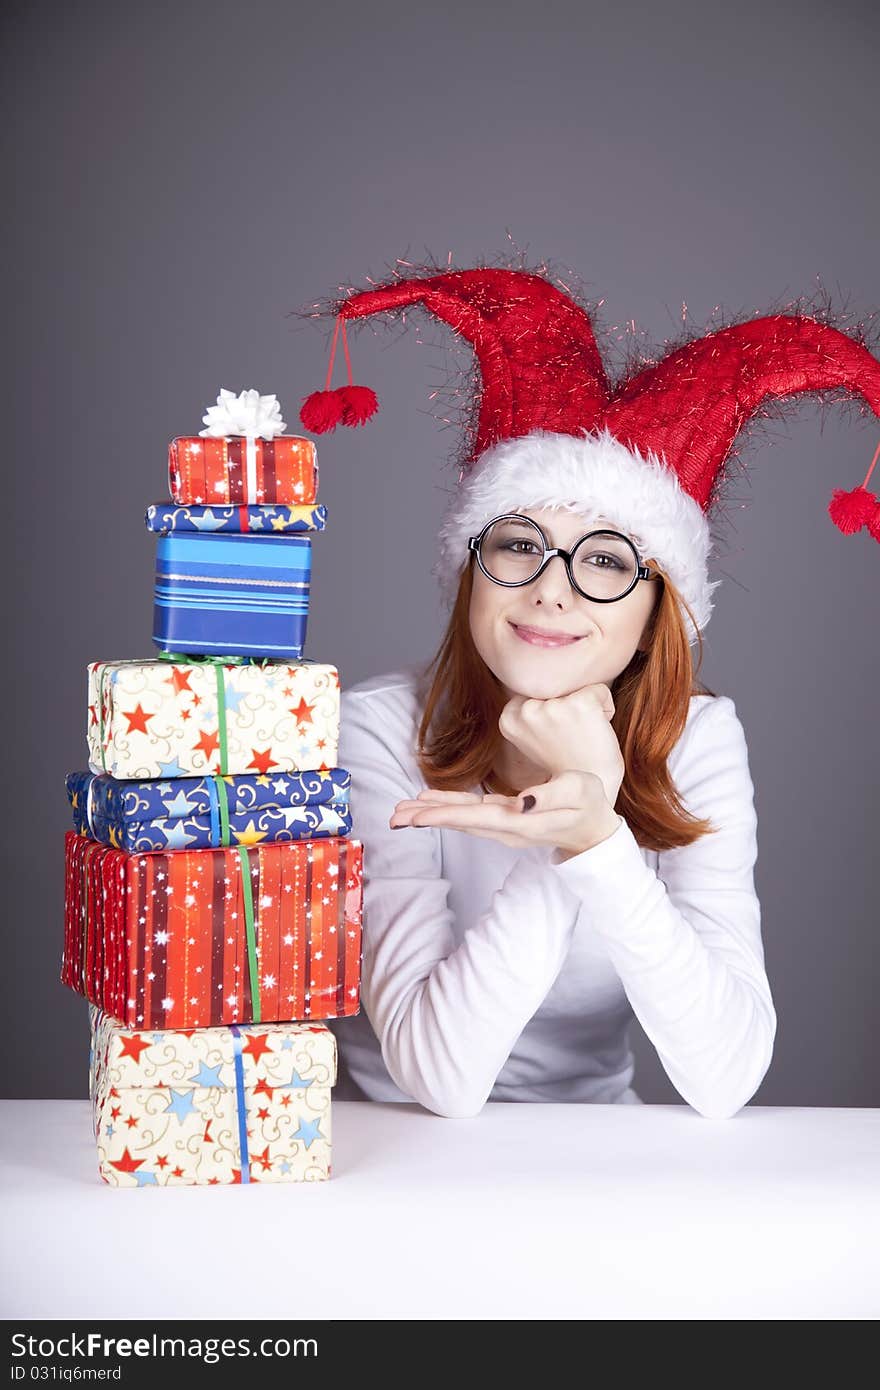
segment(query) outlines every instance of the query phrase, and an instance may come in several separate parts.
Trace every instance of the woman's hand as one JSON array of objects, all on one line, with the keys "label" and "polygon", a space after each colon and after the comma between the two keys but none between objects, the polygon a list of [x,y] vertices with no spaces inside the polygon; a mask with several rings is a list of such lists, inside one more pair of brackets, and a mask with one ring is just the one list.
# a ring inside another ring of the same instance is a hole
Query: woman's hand
[{"label": "woman's hand", "polygon": [[567,772],[592,773],[600,779],[610,808],[615,805],[625,771],[625,764],[618,740],[610,722],[616,712],[609,685],[596,683],[580,688],[565,696],[542,699],[513,696],[502,710],[498,727],[503,736],[520,750],[532,764],[545,767],[551,775]]},{"label": "woman's hand", "polygon": [[[564,859],[583,852],[611,836],[623,822],[608,802],[602,780],[595,773],[566,770],[554,776],[548,781],[528,789],[518,797],[424,789],[416,799],[399,801],[389,822],[391,828],[437,826],[464,831],[518,847],[544,844],[561,849]],[[534,803],[531,809],[524,811],[524,805],[530,798]]]}]

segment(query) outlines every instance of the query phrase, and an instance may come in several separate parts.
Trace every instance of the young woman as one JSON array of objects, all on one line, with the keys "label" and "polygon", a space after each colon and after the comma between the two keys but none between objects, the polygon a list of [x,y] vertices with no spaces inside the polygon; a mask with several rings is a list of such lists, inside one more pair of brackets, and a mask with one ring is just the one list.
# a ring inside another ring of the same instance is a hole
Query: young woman
[{"label": "young woman", "polygon": [[[754,321],[691,344],[669,368],[683,384],[675,401],[659,367],[642,395],[635,379],[613,393],[602,378],[586,314],[540,276],[479,269],[400,282],[347,299],[336,322],[420,301],[476,343],[484,390],[471,468],[443,526],[439,576],[453,611],[434,660],[366,680],[342,692],[338,763],[351,770],[353,833],[364,842],[364,934],[360,1014],[332,1022],[340,1053],[339,1097],[418,1102],[441,1116],[475,1117],[487,1100],[638,1103],[628,1031],[637,1017],[677,1092],[703,1117],[730,1118],[753,1096],[771,1063],[777,1020],[764,963],[760,906],[755,890],[756,816],[745,735],[733,701],[700,685],[690,655],[710,614],[708,503],[737,431],[737,371],[748,369],[748,399],[760,401],[761,350],[767,348],[767,391],[817,389],[825,370],[867,394],[880,414],[880,364],[835,329],[787,316]],[[311,429],[364,422],[364,387],[310,397],[301,416]],[[713,373],[701,405],[702,436],[682,435],[707,342]],[[876,536],[877,498],[851,496],[834,519],[850,532],[854,505]]]}]

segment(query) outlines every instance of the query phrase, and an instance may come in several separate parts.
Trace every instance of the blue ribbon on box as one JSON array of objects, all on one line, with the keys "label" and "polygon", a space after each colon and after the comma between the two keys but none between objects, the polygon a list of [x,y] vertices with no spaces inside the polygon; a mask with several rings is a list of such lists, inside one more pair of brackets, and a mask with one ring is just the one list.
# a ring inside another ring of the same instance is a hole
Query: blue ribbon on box
[{"label": "blue ribbon on box", "polygon": [[250,1182],[248,1145],[247,1138],[247,1122],[243,1064],[241,1031],[239,1025],[230,1025],[230,1030],[233,1036],[237,1107],[237,1111],[241,1165],[241,1184]]},{"label": "blue ribbon on box", "polygon": [[212,848],[218,846],[220,833],[219,820],[219,803],[216,780],[212,777],[204,779],[209,797],[210,831],[210,842]]}]

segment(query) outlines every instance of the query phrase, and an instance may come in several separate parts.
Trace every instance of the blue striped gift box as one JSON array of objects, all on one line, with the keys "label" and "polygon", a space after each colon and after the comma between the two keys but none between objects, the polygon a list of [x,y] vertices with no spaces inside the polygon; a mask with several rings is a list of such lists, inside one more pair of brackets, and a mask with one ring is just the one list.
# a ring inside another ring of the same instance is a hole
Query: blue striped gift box
[{"label": "blue striped gift box", "polygon": [[200,654],[301,658],[306,636],[311,574],[311,539],[299,536],[262,537],[239,535],[196,535],[173,533],[158,538],[154,603],[154,642],[161,650]]}]

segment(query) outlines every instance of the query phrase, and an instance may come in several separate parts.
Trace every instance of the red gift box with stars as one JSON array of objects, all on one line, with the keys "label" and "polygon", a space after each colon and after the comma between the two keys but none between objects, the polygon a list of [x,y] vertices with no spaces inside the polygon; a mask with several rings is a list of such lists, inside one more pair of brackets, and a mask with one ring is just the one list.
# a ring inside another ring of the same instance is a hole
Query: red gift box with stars
[{"label": "red gift box with stars", "polygon": [[107,1013],[133,1028],[195,1028],[253,1022],[322,1020],[357,1014],[360,1001],[363,845],[349,837],[146,854],[130,854],[69,831],[65,836],[65,930],[61,980]]}]

